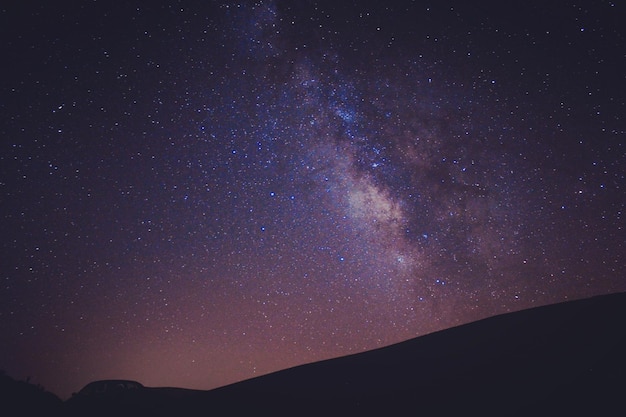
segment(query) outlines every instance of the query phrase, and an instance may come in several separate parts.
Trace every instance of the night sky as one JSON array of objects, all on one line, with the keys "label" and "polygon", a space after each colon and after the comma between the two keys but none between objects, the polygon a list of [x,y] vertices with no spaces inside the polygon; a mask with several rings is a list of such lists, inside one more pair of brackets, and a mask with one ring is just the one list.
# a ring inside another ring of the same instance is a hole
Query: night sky
[{"label": "night sky", "polygon": [[136,379],[146,385],[208,389],[300,364],[372,349],[500,313],[601,294],[626,291],[624,222],[626,154],[626,7],[621,1],[433,2],[429,1],[316,1],[72,2],[4,2],[0,9],[0,368],[17,379],[30,379],[66,399],[89,381],[108,378]]}]

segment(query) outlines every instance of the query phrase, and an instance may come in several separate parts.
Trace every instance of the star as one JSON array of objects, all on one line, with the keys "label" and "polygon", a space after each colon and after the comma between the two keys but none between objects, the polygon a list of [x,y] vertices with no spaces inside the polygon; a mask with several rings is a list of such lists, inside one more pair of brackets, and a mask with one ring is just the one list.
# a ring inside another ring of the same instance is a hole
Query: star
[{"label": "star", "polygon": [[540,2],[483,9],[447,1],[428,8],[414,2],[292,3],[279,0],[252,2],[192,2],[182,7],[160,2],[117,5],[91,4],[71,9],[58,4],[10,5],[0,11],[6,66],[3,73],[0,166],[0,230],[2,249],[0,358],[13,358],[1,366],[19,379],[28,376],[65,398],[92,380],[114,377],[141,381],[145,386],[175,386],[208,389],[295,365],[368,350],[501,313],[588,296],[623,291],[623,122],[624,27],[615,20],[624,7],[607,3],[555,5]]}]

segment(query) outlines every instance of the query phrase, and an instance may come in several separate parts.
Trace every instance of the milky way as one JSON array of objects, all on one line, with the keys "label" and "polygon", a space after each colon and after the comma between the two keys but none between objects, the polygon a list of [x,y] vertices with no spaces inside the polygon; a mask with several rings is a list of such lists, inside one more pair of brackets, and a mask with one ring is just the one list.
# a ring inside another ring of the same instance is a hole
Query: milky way
[{"label": "milky way", "polygon": [[487,3],[475,8],[460,2],[384,2],[260,2],[192,2],[113,6],[96,2],[72,10],[45,3],[31,7],[8,5],[1,11],[3,40],[0,173],[2,255],[0,297],[0,368],[19,378],[29,377],[65,398],[92,379],[132,378],[148,385],[208,389],[294,365],[367,350],[497,314],[577,298],[625,290],[623,229],[626,95],[623,7],[608,1],[550,6],[537,1],[513,7]]}]

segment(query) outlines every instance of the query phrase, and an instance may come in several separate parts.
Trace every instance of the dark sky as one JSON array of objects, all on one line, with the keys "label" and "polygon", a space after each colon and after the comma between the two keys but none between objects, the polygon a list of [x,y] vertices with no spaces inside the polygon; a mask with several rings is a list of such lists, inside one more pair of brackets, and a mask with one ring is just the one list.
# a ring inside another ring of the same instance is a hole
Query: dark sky
[{"label": "dark sky", "polygon": [[626,6],[620,1],[428,2],[327,1],[191,2],[72,2],[4,2],[0,9],[1,56],[0,99],[0,369],[21,380],[26,377],[65,398],[91,380],[110,378],[136,379],[146,385],[207,389],[299,364],[371,349],[496,314],[626,289],[624,231],[626,144]]}]

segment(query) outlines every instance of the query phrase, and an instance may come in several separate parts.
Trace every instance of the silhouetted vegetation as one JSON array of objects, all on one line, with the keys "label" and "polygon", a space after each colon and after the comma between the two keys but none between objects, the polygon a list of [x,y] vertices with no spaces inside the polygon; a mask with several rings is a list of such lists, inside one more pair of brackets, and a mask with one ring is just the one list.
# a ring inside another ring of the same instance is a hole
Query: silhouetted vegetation
[{"label": "silhouetted vegetation", "polygon": [[47,391],[40,385],[36,385],[29,382],[30,378],[25,381],[19,381],[7,375],[4,371],[0,371],[0,403],[2,408],[0,408],[0,414],[7,416],[58,416],[62,414],[62,408],[63,402],[55,395]]}]

